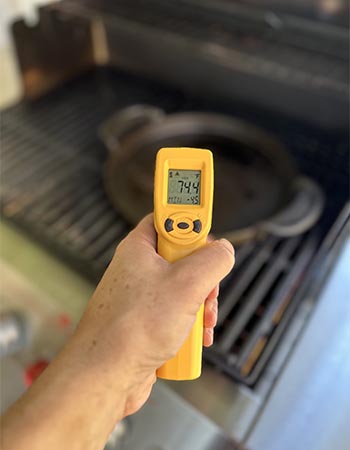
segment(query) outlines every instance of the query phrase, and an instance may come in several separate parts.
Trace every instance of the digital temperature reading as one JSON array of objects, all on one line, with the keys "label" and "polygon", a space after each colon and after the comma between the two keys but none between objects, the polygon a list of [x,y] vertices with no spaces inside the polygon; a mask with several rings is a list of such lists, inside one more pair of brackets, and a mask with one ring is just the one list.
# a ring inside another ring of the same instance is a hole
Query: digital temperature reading
[{"label": "digital temperature reading", "polygon": [[167,200],[168,204],[185,204],[200,205],[201,170],[187,170],[169,169],[168,174],[168,195]]}]

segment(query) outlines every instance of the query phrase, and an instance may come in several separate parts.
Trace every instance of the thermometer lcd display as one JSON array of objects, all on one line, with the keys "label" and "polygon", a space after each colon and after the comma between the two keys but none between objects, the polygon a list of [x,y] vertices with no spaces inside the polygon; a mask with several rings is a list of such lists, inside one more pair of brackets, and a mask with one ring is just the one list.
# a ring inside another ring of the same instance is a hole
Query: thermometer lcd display
[{"label": "thermometer lcd display", "polygon": [[201,170],[189,170],[169,169],[168,174],[168,193],[167,200],[168,204],[185,204],[200,205],[201,174]]}]

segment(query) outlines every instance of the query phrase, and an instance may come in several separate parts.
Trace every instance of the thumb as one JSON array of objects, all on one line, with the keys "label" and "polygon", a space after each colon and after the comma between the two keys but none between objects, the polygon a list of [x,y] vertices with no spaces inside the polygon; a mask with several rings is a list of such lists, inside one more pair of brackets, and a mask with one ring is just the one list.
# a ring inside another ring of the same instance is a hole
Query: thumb
[{"label": "thumb", "polygon": [[230,242],[225,239],[221,239],[210,243],[186,257],[185,257],[173,264],[172,270],[176,273],[176,277],[181,281],[180,285],[185,289],[189,289],[204,300],[209,293],[232,269],[234,265],[234,249]]}]

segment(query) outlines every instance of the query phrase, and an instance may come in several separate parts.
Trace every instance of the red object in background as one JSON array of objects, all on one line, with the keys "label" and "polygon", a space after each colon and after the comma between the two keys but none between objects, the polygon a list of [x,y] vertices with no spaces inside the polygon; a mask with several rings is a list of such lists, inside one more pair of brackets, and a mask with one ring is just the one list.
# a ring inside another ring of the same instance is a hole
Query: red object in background
[{"label": "red object in background", "polygon": [[49,364],[49,361],[45,360],[39,360],[32,364],[27,367],[24,373],[24,382],[27,387],[31,386],[31,385],[39,376],[46,368]]},{"label": "red object in background", "polygon": [[69,315],[64,313],[63,313],[59,315],[58,320],[59,326],[62,328],[66,328],[70,326],[71,324],[71,319]]}]

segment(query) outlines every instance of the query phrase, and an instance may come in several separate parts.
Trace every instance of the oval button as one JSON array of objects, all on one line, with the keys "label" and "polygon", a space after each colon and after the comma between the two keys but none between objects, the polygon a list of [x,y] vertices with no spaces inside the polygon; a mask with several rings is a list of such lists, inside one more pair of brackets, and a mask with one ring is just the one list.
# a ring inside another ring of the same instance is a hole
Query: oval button
[{"label": "oval button", "polygon": [[193,231],[197,232],[195,233],[200,233],[201,229],[202,229],[202,225],[201,221],[197,219],[198,220],[194,220],[193,225]]},{"label": "oval button", "polygon": [[171,232],[173,229],[173,222],[175,222],[171,219],[170,218],[166,219],[166,220],[164,224],[165,229],[167,232]]},{"label": "oval button", "polygon": [[178,228],[183,229],[187,229],[189,228],[189,224],[185,222],[179,222],[177,225]]}]

